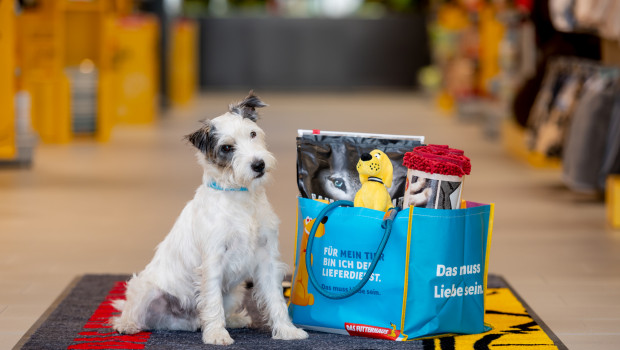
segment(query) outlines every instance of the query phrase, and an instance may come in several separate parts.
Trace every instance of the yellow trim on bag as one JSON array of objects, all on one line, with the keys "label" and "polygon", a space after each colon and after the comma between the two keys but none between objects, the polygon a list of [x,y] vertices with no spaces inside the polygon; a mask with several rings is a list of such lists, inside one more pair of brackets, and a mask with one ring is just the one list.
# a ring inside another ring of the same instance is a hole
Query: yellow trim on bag
[{"label": "yellow trim on bag", "polygon": [[[297,248],[299,229],[299,215],[300,211],[299,204],[299,199],[298,202],[296,213],[296,230],[294,247],[295,251],[294,266],[293,272],[291,278],[291,295],[292,295],[297,267],[298,260],[297,253],[298,249]],[[292,298],[289,298],[287,305],[288,306],[290,306]]]},{"label": "yellow trim on bag", "polygon": [[485,267],[483,283],[484,297],[484,312],[486,315],[486,293],[487,287],[488,269],[489,259],[493,228],[494,218],[494,208],[495,204],[491,202],[490,207],[487,241],[485,259]]},{"label": "yellow trim on bag", "polygon": [[410,206],[408,229],[407,235],[406,254],[405,277],[404,281],[403,304],[401,318],[401,334],[405,335],[404,334],[404,329],[407,299],[408,281],[409,264],[410,254],[411,234],[412,224],[412,220],[414,207]]}]

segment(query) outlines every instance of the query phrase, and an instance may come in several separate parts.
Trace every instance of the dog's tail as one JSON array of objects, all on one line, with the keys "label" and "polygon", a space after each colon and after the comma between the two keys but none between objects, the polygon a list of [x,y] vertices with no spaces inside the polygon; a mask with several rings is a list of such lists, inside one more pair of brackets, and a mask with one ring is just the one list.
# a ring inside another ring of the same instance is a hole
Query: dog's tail
[{"label": "dog's tail", "polygon": [[112,302],[113,309],[114,308],[120,312],[122,312],[124,308],[125,302],[127,300],[123,299],[117,299]]},{"label": "dog's tail", "polygon": [[[123,293],[125,294],[125,298],[121,299],[117,299],[113,300],[111,304],[113,308],[114,308],[120,312],[122,312],[124,308],[126,301],[126,291]],[[138,276],[134,273],[130,279],[127,282],[126,288],[128,288],[131,281],[137,277]]]}]

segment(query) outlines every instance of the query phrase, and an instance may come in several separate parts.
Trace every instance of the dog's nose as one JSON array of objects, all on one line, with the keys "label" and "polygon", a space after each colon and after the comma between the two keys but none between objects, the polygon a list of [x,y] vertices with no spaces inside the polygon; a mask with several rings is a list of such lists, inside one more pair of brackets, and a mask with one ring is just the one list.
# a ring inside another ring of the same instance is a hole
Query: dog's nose
[{"label": "dog's nose", "polygon": [[365,153],[361,155],[360,159],[363,161],[368,161],[372,159],[372,155],[369,153]]},{"label": "dog's nose", "polygon": [[255,160],[251,165],[251,169],[256,172],[259,173],[263,173],[265,169],[265,162],[262,160]]}]

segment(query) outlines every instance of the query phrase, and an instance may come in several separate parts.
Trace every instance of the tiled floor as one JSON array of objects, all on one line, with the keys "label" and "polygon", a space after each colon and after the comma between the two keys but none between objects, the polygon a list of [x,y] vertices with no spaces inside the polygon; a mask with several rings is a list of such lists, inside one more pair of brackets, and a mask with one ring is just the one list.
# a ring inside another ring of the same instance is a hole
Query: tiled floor
[{"label": "tiled floor", "polygon": [[[447,144],[464,149],[471,158],[473,169],[466,181],[465,196],[471,200],[497,203],[490,272],[502,274],[571,349],[617,349],[620,342],[620,232],[607,228],[603,203],[568,191],[561,184],[559,171],[534,169],[508,156],[498,142],[484,139],[480,125],[463,123],[438,115],[428,98],[410,93],[288,94],[262,92],[261,97],[272,106],[263,110],[260,122],[267,134],[270,147],[278,159],[279,167],[269,191],[272,203],[281,218],[281,249],[286,262],[292,265],[296,191],[295,174],[295,137],[297,128],[404,134],[424,134],[430,143]],[[183,136],[199,126],[198,119],[220,115],[229,103],[243,97],[243,93],[208,93],[188,108],[172,110],[154,126],[116,126],[111,142],[103,144],[79,140],[68,145],[39,145],[32,170],[0,169],[0,349],[10,349],[76,275],[87,273],[127,273],[139,271],[151,257],[155,246],[165,235],[184,205],[191,197],[200,180],[200,171],[194,160],[193,151],[183,140]]]}]

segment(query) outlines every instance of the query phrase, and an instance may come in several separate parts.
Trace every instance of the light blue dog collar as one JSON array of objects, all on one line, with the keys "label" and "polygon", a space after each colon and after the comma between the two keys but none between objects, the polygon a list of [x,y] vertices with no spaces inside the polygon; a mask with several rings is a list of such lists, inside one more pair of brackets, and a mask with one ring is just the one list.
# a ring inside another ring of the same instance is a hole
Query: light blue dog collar
[{"label": "light blue dog collar", "polygon": [[214,181],[212,181],[208,186],[213,189],[221,191],[228,191],[233,192],[237,191],[242,192],[247,192],[248,190],[249,189],[245,187],[235,188],[224,188],[220,186]]}]

